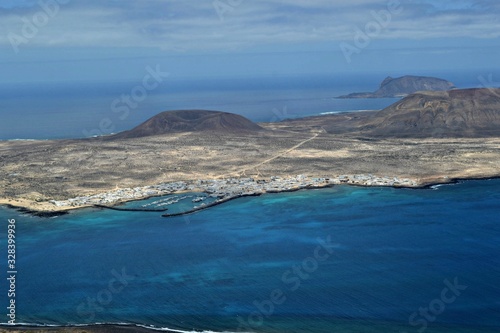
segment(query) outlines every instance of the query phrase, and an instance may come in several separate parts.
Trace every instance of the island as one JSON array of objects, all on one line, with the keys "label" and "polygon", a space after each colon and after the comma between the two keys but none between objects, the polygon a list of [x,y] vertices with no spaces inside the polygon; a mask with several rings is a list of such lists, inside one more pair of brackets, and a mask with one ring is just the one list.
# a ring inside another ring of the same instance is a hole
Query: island
[{"label": "island", "polygon": [[464,179],[500,177],[500,89],[485,88],[432,92],[420,92],[412,94],[383,110],[334,114],[257,124],[239,115],[224,112],[201,110],[164,111],[130,130],[113,135],[82,139],[26,141],[0,141],[0,203],[45,216],[85,207],[100,206],[111,207],[120,203],[174,193],[199,192],[215,199],[209,204],[200,203],[193,212],[243,196],[334,186],[342,184],[361,186],[383,186],[417,188]]},{"label": "island", "polygon": [[379,89],[374,92],[360,92],[337,97],[343,99],[366,98],[400,98],[419,91],[445,91],[457,88],[453,83],[443,79],[433,77],[417,76],[409,75],[397,78],[387,77],[381,83]]}]

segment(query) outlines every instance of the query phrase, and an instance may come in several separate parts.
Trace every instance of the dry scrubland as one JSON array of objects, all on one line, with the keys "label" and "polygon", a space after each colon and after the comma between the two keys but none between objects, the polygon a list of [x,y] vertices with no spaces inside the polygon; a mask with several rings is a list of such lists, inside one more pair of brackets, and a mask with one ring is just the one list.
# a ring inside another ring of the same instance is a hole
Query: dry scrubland
[{"label": "dry scrubland", "polygon": [[347,135],[329,134],[314,122],[304,121],[300,127],[295,121],[260,125],[268,130],[243,135],[208,132],[179,133],[128,139],[112,140],[97,139],[23,142],[0,142],[0,202],[37,210],[56,210],[49,201],[105,192],[114,189],[150,185],[167,182],[240,176],[262,178],[303,174],[314,177],[331,177],[344,174],[370,174],[414,179],[421,185],[448,181],[454,178],[479,178],[500,176],[500,138],[476,139],[472,138],[394,139],[370,140]]},{"label": "dry scrubland", "polygon": [[112,136],[80,140],[0,142],[0,203],[42,211],[60,210],[48,200],[61,200],[120,189],[180,181],[207,180],[228,177],[251,177],[264,179],[274,176],[293,176],[301,174],[311,177],[331,178],[341,175],[367,175],[407,178],[421,186],[433,183],[447,182],[459,178],[484,178],[500,176],[500,89],[487,88],[432,92],[421,92],[410,95],[381,111],[349,113],[263,124],[258,125],[239,115],[202,110],[181,110],[161,113],[132,129]]}]

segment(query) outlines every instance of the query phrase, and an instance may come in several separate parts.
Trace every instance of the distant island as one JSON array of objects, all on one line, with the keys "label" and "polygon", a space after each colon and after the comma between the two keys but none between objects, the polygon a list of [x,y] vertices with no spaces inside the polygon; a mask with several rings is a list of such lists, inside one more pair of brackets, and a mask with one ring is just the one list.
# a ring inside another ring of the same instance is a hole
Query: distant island
[{"label": "distant island", "polygon": [[443,79],[431,77],[417,76],[412,76],[408,75],[397,78],[388,77],[382,81],[378,90],[374,92],[368,92],[352,93],[348,95],[339,96],[338,98],[346,99],[365,98],[400,98],[419,91],[444,91],[457,88],[453,83]]},{"label": "distant island", "polygon": [[26,209],[44,216],[73,209],[94,206],[111,206],[124,202],[179,192],[201,192],[215,200],[211,203],[200,203],[199,208],[212,206],[238,197],[347,184],[366,186],[420,187],[462,179],[500,177],[500,89],[484,88],[433,92],[417,92],[380,111],[352,112],[257,124],[241,116],[225,112],[201,110],[182,110],[162,112],[130,130],[113,135],[83,139],[24,141],[0,141],[0,203]]}]

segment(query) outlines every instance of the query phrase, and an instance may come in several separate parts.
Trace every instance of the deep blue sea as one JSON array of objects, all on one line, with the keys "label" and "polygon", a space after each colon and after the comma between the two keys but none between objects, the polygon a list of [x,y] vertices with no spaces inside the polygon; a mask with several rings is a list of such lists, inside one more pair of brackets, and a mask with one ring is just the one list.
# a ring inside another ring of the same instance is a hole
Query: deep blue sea
[{"label": "deep blue sea", "polygon": [[[334,112],[381,109],[397,101],[397,99],[364,99],[360,100],[336,99],[335,97],[348,92],[347,88],[340,89],[337,83],[330,83],[320,87],[322,81],[318,79],[306,85],[297,83],[291,85],[279,80],[265,84],[258,81],[242,83],[238,85],[228,85],[224,82],[211,86],[209,81],[200,87],[191,85],[191,82],[170,85],[166,83],[148,94],[144,100],[131,100],[130,104],[121,101],[122,96],[131,96],[132,89],[138,85],[134,82],[97,84],[93,85],[86,83],[68,85],[56,84],[42,85],[30,84],[0,89],[0,140],[19,139],[49,139],[86,137],[111,133],[130,129],[162,111],[184,109],[202,109],[222,111],[240,114],[256,122],[269,122],[330,112]],[[25,124],[36,124],[36,129]],[[28,91],[29,98],[25,98],[25,90]],[[113,104],[118,99],[119,103]]]},{"label": "deep blue sea", "polygon": [[[11,84],[7,86],[0,86],[0,140],[26,139],[78,138],[128,130],[162,111],[181,109],[206,109],[236,113],[258,122],[270,122],[331,112],[383,109],[398,99],[336,99],[335,97],[353,92],[375,91],[387,74],[379,74],[332,76],[320,75],[308,77],[272,78],[254,78],[201,80],[193,79],[168,78],[145,96],[138,96],[127,103],[122,101],[123,97],[131,96],[134,89],[142,83],[142,76],[135,81],[121,82],[80,82]],[[477,77],[482,73],[448,73],[440,75],[436,75],[448,78],[460,87],[476,87],[481,85],[481,81]]]},{"label": "deep blue sea", "polygon": [[[483,180],[420,190],[339,186],[329,189],[303,191],[243,198],[184,217],[163,219],[158,213],[137,213],[87,209],[56,218],[45,219],[22,215],[13,210],[0,208],[2,253],[6,253],[7,219],[16,219],[17,253],[17,322],[37,324],[133,323],[182,330],[277,332],[497,332],[500,328],[500,180]],[[7,297],[1,297],[1,308],[5,309]],[[6,286],[2,284],[1,296],[6,294]]]},{"label": "deep blue sea", "polygon": [[[378,332],[459,333],[500,332],[500,180],[483,180],[419,190],[338,186],[333,188],[243,198],[187,216],[165,219],[154,213],[86,209],[56,218],[37,218],[0,206],[0,265],[2,281],[0,293],[1,323],[7,322],[7,225],[9,219],[16,219],[16,319],[17,323],[56,325],[106,323],[136,324],[183,331],[301,332]],[[111,107],[113,101],[134,88],[135,82],[91,84],[31,84],[0,87],[0,140],[81,137],[98,128],[102,119],[110,120],[114,132],[128,129],[161,111],[173,109],[203,108],[239,113],[255,121],[273,121],[322,113],[384,108],[396,100],[338,100],[335,96],[355,91],[372,91],[383,77],[326,79],[317,77],[301,80],[246,80],[242,82],[170,82],[154,91],[122,118]],[[153,198],[145,201],[126,204],[132,207],[146,205],[163,199]],[[477,86],[472,77],[468,86]]]}]

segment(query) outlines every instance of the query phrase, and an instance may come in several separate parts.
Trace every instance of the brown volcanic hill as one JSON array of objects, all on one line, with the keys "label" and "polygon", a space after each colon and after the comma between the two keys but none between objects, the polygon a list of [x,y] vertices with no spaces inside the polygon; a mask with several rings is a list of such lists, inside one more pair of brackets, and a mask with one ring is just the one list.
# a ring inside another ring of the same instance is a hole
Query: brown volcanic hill
[{"label": "brown volcanic hill", "polygon": [[176,111],[169,111],[163,112],[149,119],[131,130],[119,133],[108,138],[114,139],[133,138],[158,135],[173,133],[209,131],[223,133],[250,133],[264,130],[263,128],[242,116],[230,113],[216,111],[198,110],[180,110]]},{"label": "brown volcanic hill", "polygon": [[[473,89],[453,90],[441,92],[419,92],[409,96],[380,111],[351,112],[303,119],[302,122],[310,126],[320,127],[329,133],[377,139],[390,138],[405,138],[476,137],[500,137],[500,88]],[[285,123],[291,127],[296,126],[293,121],[289,121]]]},{"label": "brown volcanic hill", "polygon": [[500,136],[500,89],[484,88],[478,89],[453,90],[442,92],[421,92],[410,95],[398,102],[364,119],[360,119],[357,125],[357,130],[365,135],[377,137],[477,137]]},{"label": "brown volcanic hill", "polygon": [[389,98],[402,97],[420,91],[444,91],[456,88],[454,84],[446,80],[432,77],[414,76],[407,75],[399,78],[388,77],[380,84],[380,88],[376,91],[372,93],[368,92],[362,93],[354,93],[338,97],[341,98]]}]

